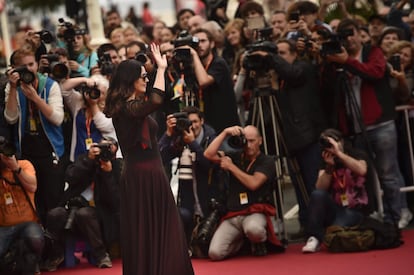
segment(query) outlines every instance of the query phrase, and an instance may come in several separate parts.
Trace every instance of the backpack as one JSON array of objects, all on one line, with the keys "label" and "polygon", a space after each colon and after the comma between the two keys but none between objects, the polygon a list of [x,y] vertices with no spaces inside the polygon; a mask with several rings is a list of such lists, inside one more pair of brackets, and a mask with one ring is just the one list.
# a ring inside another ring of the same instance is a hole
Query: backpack
[{"label": "backpack", "polygon": [[362,228],[358,226],[345,227],[336,225],[332,225],[327,228],[325,236],[323,241],[328,250],[332,252],[350,252],[365,251],[369,250],[374,247],[375,241],[375,233],[373,230],[366,228]]},{"label": "backpack", "polygon": [[372,230],[375,235],[375,241],[372,249],[384,249],[395,248],[401,246],[404,242],[402,239],[401,231],[396,224],[384,223],[373,218],[369,217],[365,217],[360,226],[361,229]]}]

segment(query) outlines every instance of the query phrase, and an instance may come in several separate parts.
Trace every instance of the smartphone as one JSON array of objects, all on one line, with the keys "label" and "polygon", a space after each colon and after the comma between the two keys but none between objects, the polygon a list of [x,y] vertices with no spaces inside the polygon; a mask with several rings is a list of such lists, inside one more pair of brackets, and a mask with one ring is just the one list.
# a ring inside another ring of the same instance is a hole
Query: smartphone
[{"label": "smartphone", "polygon": [[299,21],[299,17],[300,15],[299,11],[294,11],[290,13],[289,17],[289,21],[297,21],[295,22]]},{"label": "smartphone", "polygon": [[401,71],[401,64],[400,55],[394,55],[390,57],[389,62],[394,70],[399,71]]}]

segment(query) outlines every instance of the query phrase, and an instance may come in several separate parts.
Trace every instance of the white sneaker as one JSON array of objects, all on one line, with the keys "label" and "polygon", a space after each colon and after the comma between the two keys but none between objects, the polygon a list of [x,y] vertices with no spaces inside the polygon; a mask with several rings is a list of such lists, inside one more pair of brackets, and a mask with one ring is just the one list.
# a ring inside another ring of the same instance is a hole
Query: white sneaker
[{"label": "white sneaker", "polygon": [[405,208],[401,209],[401,216],[398,225],[399,229],[402,229],[408,226],[408,225],[413,218],[413,214],[411,212],[408,208]]},{"label": "white sneaker", "polygon": [[302,251],[304,253],[313,253],[319,250],[320,248],[319,242],[315,237],[311,236],[312,237],[309,237],[307,241],[305,246],[303,246]]}]

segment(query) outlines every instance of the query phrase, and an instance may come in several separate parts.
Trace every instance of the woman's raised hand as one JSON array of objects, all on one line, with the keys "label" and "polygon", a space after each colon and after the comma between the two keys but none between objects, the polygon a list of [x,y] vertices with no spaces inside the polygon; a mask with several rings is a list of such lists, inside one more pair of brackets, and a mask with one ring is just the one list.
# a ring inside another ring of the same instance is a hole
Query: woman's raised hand
[{"label": "woman's raised hand", "polygon": [[161,55],[159,45],[152,43],[151,46],[151,51],[158,68],[161,69],[166,69],[166,68],[168,65],[166,57],[166,55]]}]

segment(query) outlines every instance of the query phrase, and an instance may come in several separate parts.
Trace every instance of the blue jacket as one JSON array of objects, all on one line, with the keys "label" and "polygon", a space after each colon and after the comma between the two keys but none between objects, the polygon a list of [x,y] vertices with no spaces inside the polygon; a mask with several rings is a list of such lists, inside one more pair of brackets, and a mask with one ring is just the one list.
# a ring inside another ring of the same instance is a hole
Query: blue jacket
[{"label": "blue jacket", "polygon": [[[49,122],[47,118],[39,111],[39,116],[41,120],[42,125],[46,135],[57,157],[61,157],[64,152],[64,141],[62,128],[61,125],[57,126]],[[21,141],[25,132],[25,126],[27,122],[27,100],[20,87],[17,87],[20,105],[20,116],[18,132],[19,139],[16,147],[21,154]],[[45,100],[48,104],[49,93],[51,87],[54,82],[51,78],[46,77],[38,73],[39,85],[38,92],[41,98]]]}]

